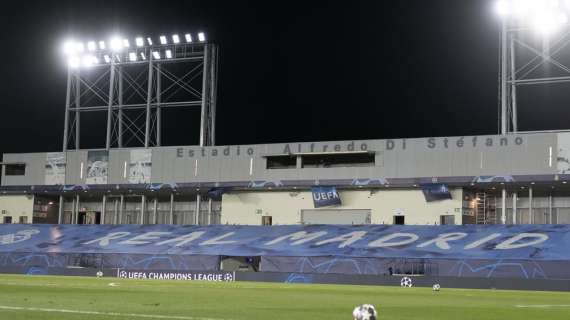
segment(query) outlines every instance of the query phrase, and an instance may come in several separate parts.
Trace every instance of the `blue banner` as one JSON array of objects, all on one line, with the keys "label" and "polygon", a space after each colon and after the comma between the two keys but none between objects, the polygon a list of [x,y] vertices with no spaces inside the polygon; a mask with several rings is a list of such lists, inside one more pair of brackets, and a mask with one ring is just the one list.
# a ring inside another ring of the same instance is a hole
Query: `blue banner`
[{"label": "blue banner", "polygon": [[332,186],[320,186],[316,187],[311,187],[313,199],[315,209],[316,208],[324,207],[328,206],[341,205],[341,200],[339,195],[336,189],[336,187]]},{"label": "blue banner", "polygon": [[452,199],[451,193],[449,191],[447,185],[443,184],[422,184],[421,187],[425,198],[427,202],[437,201],[441,200]]},{"label": "blue banner", "polygon": [[51,225],[1,224],[0,229],[0,253],[110,253],[251,256],[298,256],[391,257],[422,258],[485,259],[570,260],[570,225],[483,225],[449,226],[405,226],[383,225],[347,226],[333,225],[241,226],[221,225],[215,226],[133,225]]}]

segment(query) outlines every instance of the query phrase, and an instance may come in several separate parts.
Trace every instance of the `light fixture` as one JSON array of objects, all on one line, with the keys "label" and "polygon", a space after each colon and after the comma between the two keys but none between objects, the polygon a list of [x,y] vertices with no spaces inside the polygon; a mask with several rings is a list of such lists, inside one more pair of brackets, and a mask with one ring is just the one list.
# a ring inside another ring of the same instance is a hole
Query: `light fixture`
[{"label": "light fixture", "polygon": [[146,56],[144,52],[141,52],[140,55],[142,60],[146,60]]},{"label": "light fixture", "polygon": [[167,40],[166,36],[162,35],[161,37],[160,35],[160,43],[163,45],[167,44]]},{"label": "light fixture", "polygon": [[89,51],[95,51],[96,49],[96,45],[95,41],[90,41],[87,43],[87,47]]},{"label": "light fixture", "polygon": [[106,45],[104,41],[99,41],[99,49],[102,50],[106,49]]},{"label": "light fixture", "polygon": [[185,33],[185,39],[187,43],[191,43],[192,42],[192,38],[191,34],[187,33],[186,35]]},{"label": "light fixture", "polygon": [[130,52],[129,55],[129,59],[132,63],[133,62],[137,60],[137,56],[135,52]]},{"label": "light fixture", "polygon": [[496,13],[500,16],[506,16],[510,14],[511,12],[511,10],[510,1],[504,0],[500,0],[495,3],[495,9]]},{"label": "light fixture", "polygon": [[178,44],[180,43],[180,39],[178,34],[174,34],[173,36],[172,34],[172,40],[174,44]]},{"label": "light fixture", "polygon": [[75,48],[76,52],[80,52],[80,53],[85,51],[85,48],[83,43],[82,42],[79,42],[75,43]]},{"label": "light fixture", "polygon": [[137,48],[138,47],[142,47],[144,44],[143,38],[141,37],[137,37],[135,40]]},{"label": "light fixture", "polygon": [[205,34],[203,32],[199,32],[201,33],[198,33],[198,39],[200,42],[204,42],[205,40]]},{"label": "light fixture", "polygon": [[68,66],[71,68],[78,68],[80,64],[80,61],[78,57],[77,56],[73,56],[68,59]]},{"label": "light fixture", "polygon": [[91,55],[84,55],[81,62],[82,66],[86,67],[90,67],[97,63],[96,57],[95,57]]},{"label": "light fixture", "polygon": [[172,59],[172,51],[170,50],[166,50],[165,53],[166,54],[166,58],[170,59],[171,57]]},{"label": "light fixture", "polygon": [[152,39],[149,37],[147,37],[147,41],[148,45],[152,45],[153,43]]},{"label": "light fixture", "polygon": [[111,61],[110,56],[108,55],[104,55],[104,60],[106,63],[110,63]]},{"label": "light fixture", "polygon": [[157,51],[153,51],[152,54],[154,59],[158,60],[161,59],[160,53]]},{"label": "light fixture", "polygon": [[130,45],[129,40],[127,39],[123,39],[123,44],[125,48],[128,48]]},{"label": "light fixture", "polygon": [[71,55],[75,53],[75,43],[72,41],[67,41],[63,43],[62,49],[63,53],[67,55]]},{"label": "light fixture", "polygon": [[122,44],[121,40],[118,38],[112,38],[110,42],[110,44],[111,50],[117,52],[117,51],[121,51],[123,47]]},{"label": "light fixture", "polygon": [[514,19],[520,24],[530,26],[536,31],[545,36],[552,33],[564,25],[568,23],[568,17],[564,10],[570,8],[568,0],[566,8],[563,7],[558,0],[498,0],[495,4],[495,12],[504,19]]}]

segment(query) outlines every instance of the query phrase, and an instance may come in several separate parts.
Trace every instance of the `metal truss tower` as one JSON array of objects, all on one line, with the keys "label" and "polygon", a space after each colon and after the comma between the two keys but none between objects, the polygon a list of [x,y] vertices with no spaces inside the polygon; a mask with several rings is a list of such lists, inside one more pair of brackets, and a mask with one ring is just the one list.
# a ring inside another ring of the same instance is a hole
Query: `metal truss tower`
[{"label": "metal truss tower", "polygon": [[214,43],[200,42],[138,46],[126,47],[115,51],[98,50],[91,54],[78,59],[76,63],[68,66],[65,118],[63,140],[63,151],[70,149],[79,149],[82,133],[81,121],[91,121],[93,113],[104,113],[107,125],[98,127],[94,131],[91,124],[88,134],[105,137],[105,149],[128,147],[150,147],[162,145],[162,130],[167,125],[163,120],[163,112],[170,108],[200,108],[200,146],[215,145],[215,126],[218,59],[218,48]]},{"label": "metal truss tower", "polygon": [[539,35],[536,31],[526,26],[522,26],[512,17],[504,17],[501,23],[499,91],[500,134],[514,133],[519,131],[517,115],[517,88],[524,86],[547,85],[565,83],[570,83],[570,59],[567,54],[570,43],[570,28],[566,26],[550,34]]}]

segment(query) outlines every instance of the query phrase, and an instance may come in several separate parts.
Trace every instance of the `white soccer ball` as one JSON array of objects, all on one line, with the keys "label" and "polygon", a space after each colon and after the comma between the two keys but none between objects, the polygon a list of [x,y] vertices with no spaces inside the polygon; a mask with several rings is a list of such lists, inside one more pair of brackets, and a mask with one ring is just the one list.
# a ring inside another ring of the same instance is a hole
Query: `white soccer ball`
[{"label": "white soccer ball", "polygon": [[413,286],[413,282],[411,278],[407,277],[403,277],[401,280],[401,287],[411,287]]},{"label": "white soccer ball", "polygon": [[436,284],[438,283],[434,284],[432,288],[434,292],[435,291],[439,291],[441,287],[440,288],[440,284]]},{"label": "white soccer ball", "polygon": [[96,275],[98,278],[103,276],[103,272],[102,271],[98,271],[96,274]]},{"label": "white soccer ball", "polygon": [[377,320],[378,318],[377,312],[374,306],[370,304],[362,304],[364,305],[357,306],[353,311],[353,320]]}]

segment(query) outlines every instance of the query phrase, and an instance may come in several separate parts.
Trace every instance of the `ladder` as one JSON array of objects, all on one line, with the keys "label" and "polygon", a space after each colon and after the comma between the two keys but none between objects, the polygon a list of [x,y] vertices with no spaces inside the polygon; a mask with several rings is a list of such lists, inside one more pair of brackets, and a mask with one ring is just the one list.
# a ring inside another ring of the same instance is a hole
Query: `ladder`
[{"label": "ladder", "polygon": [[494,198],[495,197],[489,196],[485,193],[477,193],[476,196],[475,208],[475,212],[476,224],[496,224],[496,208]]}]

